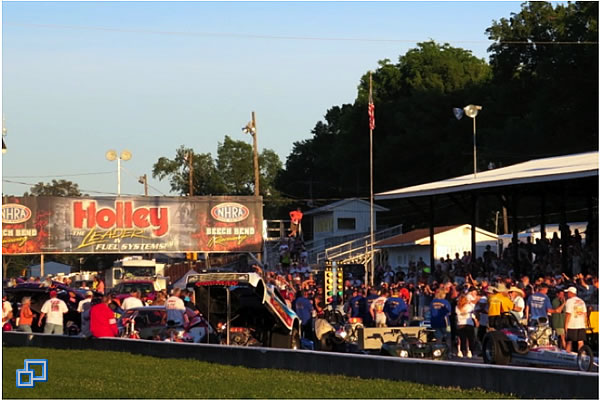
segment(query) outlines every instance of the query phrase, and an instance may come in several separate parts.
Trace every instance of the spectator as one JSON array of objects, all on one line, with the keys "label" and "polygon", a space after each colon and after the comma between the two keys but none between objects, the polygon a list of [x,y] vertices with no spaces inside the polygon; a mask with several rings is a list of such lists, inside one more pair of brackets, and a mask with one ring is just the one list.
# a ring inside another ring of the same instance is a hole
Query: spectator
[{"label": "spectator", "polygon": [[105,337],[116,337],[118,334],[118,329],[113,311],[109,308],[108,304],[111,300],[106,296],[102,296],[101,301],[90,308],[90,331],[93,336],[98,338]]},{"label": "spectator", "polygon": [[3,331],[7,331],[12,330],[12,325],[11,327],[10,321],[13,317],[13,309],[11,304],[7,299],[7,295],[3,294],[2,299],[2,329]]},{"label": "spectator", "polygon": [[178,326],[183,326],[187,324],[185,313],[186,309],[183,300],[179,296],[182,290],[178,288],[174,288],[171,297],[168,298],[166,302],[167,318],[167,322],[172,321],[171,325]]},{"label": "spectator", "polygon": [[514,286],[509,288],[509,296],[514,305],[512,313],[515,315],[519,322],[523,323],[524,317],[524,312],[525,306],[524,295],[525,295],[524,291]]},{"label": "spectator", "polygon": [[46,321],[43,332],[46,334],[55,334],[62,335],[64,331],[63,328],[63,315],[68,312],[68,308],[64,301],[57,298],[57,292],[54,290],[50,290],[50,299],[43,304],[38,322],[38,326],[41,326],[43,318],[46,317]]},{"label": "spectator", "polygon": [[307,297],[307,290],[301,290],[298,296],[295,300],[293,304],[293,309],[297,314],[301,322],[303,335],[307,337],[306,333],[311,333],[312,329],[312,317],[314,310],[313,306],[311,302]]},{"label": "spectator", "polygon": [[34,314],[31,309],[31,297],[23,297],[21,304],[21,307],[19,321],[18,330],[23,332],[32,333],[31,325],[32,325]]},{"label": "spectator", "polygon": [[586,336],[587,320],[587,309],[584,301],[577,297],[577,289],[574,287],[570,287],[566,290],[568,299],[565,304],[565,318],[566,340],[567,340],[566,349],[570,353],[573,348],[573,343],[577,343],[577,350],[582,347]]},{"label": "spectator", "polygon": [[498,330],[506,326],[503,316],[503,313],[513,311],[514,305],[508,296],[508,290],[504,283],[500,283],[492,290],[496,290],[494,294],[488,297],[488,323],[489,327]]},{"label": "spectator", "polygon": [[446,341],[450,352],[451,349],[450,338],[450,332],[451,328],[449,318],[451,311],[451,305],[446,299],[446,292],[444,288],[441,288],[436,291],[435,296],[430,305],[431,321],[431,328],[435,330],[434,336],[440,341]]},{"label": "spectator", "polygon": [[138,307],[143,307],[144,305],[140,298],[140,291],[136,289],[134,289],[130,292],[130,296],[124,299],[121,305],[122,309],[126,310]]},{"label": "spectator", "polygon": [[94,275],[92,288],[97,292],[101,294],[104,294],[105,289],[104,282],[97,276],[95,276]]},{"label": "spectator", "polygon": [[93,297],[93,292],[88,290],[85,294],[86,295],[85,299],[81,301],[78,303],[77,312],[79,312],[81,314],[83,311],[83,307],[86,303],[90,303]]},{"label": "spectator", "polygon": [[556,297],[552,301],[552,306],[555,312],[552,314],[551,318],[552,328],[555,330],[556,334],[559,338],[559,344],[562,349],[566,349],[565,328],[565,315],[564,311],[565,303],[565,292],[563,291],[556,292]]},{"label": "spectator", "polygon": [[527,300],[527,305],[525,311],[525,317],[528,322],[532,321],[536,321],[540,317],[544,317],[548,318],[549,314],[554,312],[550,299],[547,295],[548,291],[548,285],[544,283],[537,286],[537,292],[531,295]]},{"label": "spectator", "polygon": [[392,297],[388,298],[384,305],[383,311],[384,311],[386,318],[386,323],[388,327],[398,327],[406,325],[405,315],[404,314],[407,310],[407,306],[405,302],[399,295],[399,291],[395,288],[392,292]]},{"label": "spectator", "polygon": [[388,291],[384,289],[381,294],[378,298],[374,299],[370,307],[370,313],[376,327],[387,327],[386,322],[386,315],[384,312],[384,307],[387,300]]},{"label": "spectator", "polygon": [[467,358],[472,358],[472,354],[471,350],[474,349],[475,339],[475,328],[478,324],[474,311],[474,304],[469,301],[466,296],[459,296],[456,307],[456,320],[458,339],[457,356],[462,359],[463,355],[463,351]]},{"label": "spectator", "polygon": [[300,227],[303,214],[300,208],[298,208],[294,211],[290,211],[289,213],[291,221],[291,232],[288,237],[295,237],[297,236],[299,231],[301,231],[301,227]]}]

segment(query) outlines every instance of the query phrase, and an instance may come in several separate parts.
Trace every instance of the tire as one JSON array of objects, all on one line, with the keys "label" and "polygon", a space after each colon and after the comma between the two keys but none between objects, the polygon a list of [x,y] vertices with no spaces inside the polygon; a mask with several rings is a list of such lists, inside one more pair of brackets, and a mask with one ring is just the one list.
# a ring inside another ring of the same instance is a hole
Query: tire
[{"label": "tire", "polygon": [[577,356],[577,368],[581,371],[591,371],[594,363],[593,356],[593,352],[591,348],[587,345],[583,345],[579,350]]},{"label": "tire", "polygon": [[292,331],[290,338],[290,344],[289,349],[293,349],[296,350],[301,348],[301,345],[300,336],[298,331],[295,327]]},{"label": "tire", "polygon": [[495,331],[489,333],[484,337],[483,344],[483,359],[486,364],[490,364],[505,365],[509,363],[511,359],[511,353],[504,350],[506,349],[505,344],[506,338],[502,333]]},{"label": "tire", "polygon": [[319,349],[322,351],[332,351],[333,349],[333,344],[330,337],[332,333],[330,332],[325,334],[324,334],[319,341]]}]

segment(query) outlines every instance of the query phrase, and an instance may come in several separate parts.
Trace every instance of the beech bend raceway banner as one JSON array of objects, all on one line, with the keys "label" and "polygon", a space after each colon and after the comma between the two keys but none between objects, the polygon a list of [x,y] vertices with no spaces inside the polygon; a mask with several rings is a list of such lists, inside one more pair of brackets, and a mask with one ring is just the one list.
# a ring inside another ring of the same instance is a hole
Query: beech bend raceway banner
[{"label": "beech bend raceway banner", "polygon": [[101,253],[181,252],[260,252],[262,248],[262,197],[232,197],[228,196],[202,197],[32,197],[4,197],[2,205],[2,254]]}]

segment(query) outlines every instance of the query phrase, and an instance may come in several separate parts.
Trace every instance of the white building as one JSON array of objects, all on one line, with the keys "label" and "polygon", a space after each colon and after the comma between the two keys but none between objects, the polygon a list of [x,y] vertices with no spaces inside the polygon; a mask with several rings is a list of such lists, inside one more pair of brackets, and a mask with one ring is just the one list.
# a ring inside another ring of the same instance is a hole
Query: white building
[{"label": "white building", "polygon": [[[535,244],[538,239],[541,239],[541,225],[537,225],[519,232],[518,235],[519,241],[525,243],[528,237],[531,237],[531,243]],[[569,222],[567,225],[572,235],[574,235],[576,229],[577,229],[582,238],[583,243],[585,243],[586,233],[588,222]],[[550,241],[556,232],[559,239],[561,238],[560,225],[558,224],[545,224],[546,238]],[[504,234],[498,236],[504,248],[506,248],[512,242],[513,236],[512,234]]]},{"label": "white building", "polygon": [[[370,202],[365,201],[357,198],[349,198],[332,203],[319,208],[304,212],[303,225],[303,230],[305,226],[305,220],[310,220],[307,225],[311,227],[313,243],[313,247],[328,247],[366,235],[370,234]],[[389,211],[389,209],[374,204],[374,231],[377,231],[377,213]]]},{"label": "white building", "polygon": [[[410,262],[416,263],[421,257],[426,265],[430,266],[430,243],[429,228],[415,230],[386,239],[377,243],[375,247],[387,253],[388,264],[394,268],[398,267],[407,268]],[[440,257],[445,258],[448,254],[453,260],[456,252],[462,257],[464,251],[471,251],[471,224],[434,227],[434,258],[437,264]],[[481,257],[488,244],[491,248],[497,254],[498,236],[477,227],[476,232],[476,256]]]}]

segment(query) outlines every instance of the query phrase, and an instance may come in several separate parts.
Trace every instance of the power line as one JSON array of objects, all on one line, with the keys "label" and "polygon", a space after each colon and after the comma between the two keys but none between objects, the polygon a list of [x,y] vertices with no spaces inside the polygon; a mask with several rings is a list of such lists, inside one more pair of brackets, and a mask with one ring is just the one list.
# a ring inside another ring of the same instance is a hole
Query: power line
[{"label": "power line", "polygon": [[113,174],[116,172],[112,171],[108,171],[110,172],[93,172],[87,173],[69,174],[65,174],[45,175],[41,175],[19,176],[3,176],[6,178],[51,178],[70,177],[83,176],[96,175],[100,175]]},{"label": "power line", "polygon": [[[379,38],[360,38],[326,37],[287,36],[247,34],[229,33],[201,32],[162,31],[142,29],[120,28],[110,27],[43,24],[19,23],[4,22],[4,26],[16,26],[59,29],[89,30],[130,33],[136,33],[175,36],[214,37],[250,39],[287,40],[310,41],[334,41],[357,42],[386,43],[415,43],[422,42],[422,39],[401,39]],[[599,42],[589,41],[534,41],[530,40],[518,41],[469,40],[449,40],[444,42],[459,43],[470,43],[474,44],[481,43],[513,44],[532,45],[597,45]]]}]

